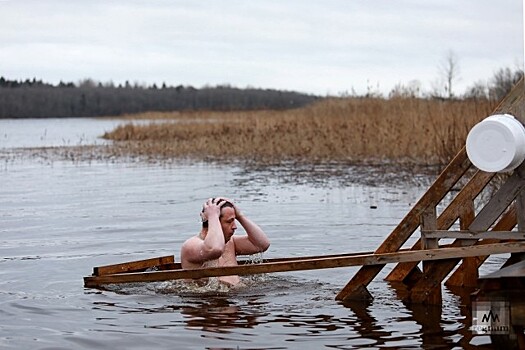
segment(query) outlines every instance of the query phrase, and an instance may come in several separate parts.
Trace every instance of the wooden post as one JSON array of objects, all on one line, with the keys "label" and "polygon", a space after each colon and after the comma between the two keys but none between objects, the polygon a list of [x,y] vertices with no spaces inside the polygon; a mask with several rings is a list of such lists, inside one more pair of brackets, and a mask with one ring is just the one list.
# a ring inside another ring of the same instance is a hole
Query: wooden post
[{"label": "wooden post", "polygon": [[[436,207],[429,207],[421,216],[422,245],[422,249],[439,249],[438,239],[436,238],[429,239],[424,236],[424,232],[427,231],[436,230],[437,228]],[[441,284],[434,284],[433,288],[429,288],[422,293],[425,293],[424,300],[431,300],[431,304],[436,305],[441,304],[442,297],[441,294]],[[426,279],[432,265],[429,264],[429,261],[423,261],[423,273],[421,277],[422,279]],[[413,293],[411,290],[411,294]]]},{"label": "wooden post", "polygon": [[[462,268],[455,271],[461,271],[456,274],[454,278],[450,277],[445,283],[448,287],[454,286],[469,287],[477,287],[477,280],[479,275],[478,270],[478,257],[473,257],[471,258],[464,258],[462,264],[461,263]],[[474,204],[472,200],[465,206],[460,219],[460,230],[466,230],[470,226],[473,221],[475,217],[475,213]]]},{"label": "wooden post", "polygon": [[438,238],[427,238],[425,234],[428,231],[432,231],[437,230],[436,207],[433,206],[426,209],[421,216],[421,249],[435,249],[439,248],[438,243]]}]

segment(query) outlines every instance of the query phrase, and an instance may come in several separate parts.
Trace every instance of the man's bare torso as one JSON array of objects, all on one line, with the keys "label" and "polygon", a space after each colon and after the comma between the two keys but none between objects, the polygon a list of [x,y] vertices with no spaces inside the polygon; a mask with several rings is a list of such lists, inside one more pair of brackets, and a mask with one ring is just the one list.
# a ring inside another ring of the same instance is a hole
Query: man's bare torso
[{"label": "man's bare torso", "polygon": [[[238,266],[236,257],[235,244],[232,237],[225,245],[223,254],[217,259],[213,260],[206,261],[201,264],[186,262],[183,267],[185,269],[206,268],[213,267]],[[236,285],[241,281],[238,275],[234,275],[232,276],[223,276],[219,277],[219,281],[228,285],[232,286]],[[202,240],[198,235],[191,239],[197,242]]]}]

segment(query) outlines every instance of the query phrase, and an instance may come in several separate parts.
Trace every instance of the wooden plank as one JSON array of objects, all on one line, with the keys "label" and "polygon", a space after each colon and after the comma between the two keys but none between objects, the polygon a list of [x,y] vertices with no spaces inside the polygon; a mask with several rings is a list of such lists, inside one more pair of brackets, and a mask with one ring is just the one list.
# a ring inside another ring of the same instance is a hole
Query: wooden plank
[{"label": "wooden plank", "polygon": [[499,243],[490,245],[454,248],[441,248],[437,249],[376,254],[361,254],[345,257],[320,258],[308,260],[292,260],[288,261],[213,268],[206,268],[190,270],[176,270],[130,273],[123,273],[108,275],[84,277],[84,283],[86,287],[95,287],[106,284],[119,283],[163,281],[167,280],[200,278],[233,275],[243,275],[321,269],[367,265],[382,265],[406,261],[440,260],[460,257],[517,252],[525,252],[525,242],[511,242],[507,243]]},{"label": "wooden plank", "polygon": [[525,278],[525,261],[522,261],[501,269],[485,276],[480,277],[480,280],[490,279],[507,278]]},{"label": "wooden plank", "polygon": [[[159,270],[167,270],[182,269],[181,263],[174,262],[173,256],[166,256],[164,257],[158,257],[142,260],[121,263],[117,264],[98,267],[93,268],[94,272],[93,275],[102,275],[123,273],[132,272],[140,272],[153,267],[157,268]],[[351,253],[347,253],[328,255],[292,257],[263,259],[262,262],[266,263],[271,262],[280,262],[302,260],[308,260],[322,258],[346,257],[365,254],[374,254],[370,250],[369,252]],[[242,259],[237,261],[240,266],[241,265],[253,264],[254,260]]]},{"label": "wooden plank", "polygon": [[511,231],[495,231],[477,232],[473,232],[466,230],[453,231],[447,230],[438,230],[434,231],[430,231],[422,232],[428,239],[439,239],[443,238],[458,239],[472,239],[476,240],[483,239],[512,240],[525,240],[525,232]]},{"label": "wooden plank", "polygon": [[[465,146],[460,151],[437,178],[426,193],[422,196],[414,206],[398,225],[385,240],[375,252],[380,253],[394,252],[400,249],[400,248],[419,226],[420,216],[427,207],[437,205],[469,168],[471,164],[467,156]],[[351,299],[353,294],[355,298],[361,299],[363,294],[357,292],[368,285],[382,269],[385,266],[377,265],[375,266],[363,266],[352,278],[336,297],[337,300],[344,300]]]},{"label": "wooden plank", "polygon": [[[477,171],[451,202],[439,216],[437,220],[437,225],[439,229],[449,229],[454,223],[463,213],[466,209],[471,208],[473,204],[472,202],[481,192],[495,175],[494,173],[488,173],[480,171]],[[410,263],[402,263],[397,265],[387,276],[385,280],[394,282],[395,281],[404,281],[411,272],[412,271],[417,269],[418,262],[414,262]],[[412,247],[412,250],[420,249],[421,243],[419,239]]]},{"label": "wooden plank", "polygon": [[522,190],[518,195],[516,199],[517,216],[517,220],[518,230],[523,231],[525,231],[525,190]]},{"label": "wooden plank", "polygon": [[159,265],[161,265],[175,262],[174,261],[174,256],[172,255],[170,256],[165,256],[128,262],[97,267],[93,267],[93,275],[103,275],[119,273],[135,271],[143,270]]},{"label": "wooden plank", "polygon": [[510,176],[478,214],[472,223],[469,227],[469,231],[486,231],[509,206],[515,199],[525,186],[525,180],[519,176],[516,171],[512,176]]}]

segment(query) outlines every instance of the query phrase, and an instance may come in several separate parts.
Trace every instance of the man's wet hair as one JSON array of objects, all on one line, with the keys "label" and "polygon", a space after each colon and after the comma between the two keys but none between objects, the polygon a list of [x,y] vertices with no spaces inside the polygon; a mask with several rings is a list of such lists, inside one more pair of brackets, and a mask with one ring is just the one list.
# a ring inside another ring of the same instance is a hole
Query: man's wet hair
[{"label": "man's wet hair", "polygon": [[[232,204],[231,202],[224,200],[219,200],[219,201],[217,204],[220,206],[221,212],[219,219],[222,217],[222,209],[225,208],[229,207],[230,208],[234,208],[233,202]],[[202,221],[202,227],[204,228],[208,228],[208,220],[204,220],[206,221]],[[212,201],[216,200],[214,199],[216,198],[212,198]],[[204,208],[203,207],[202,212],[204,212]],[[220,204],[221,203],[223,204]]]}]

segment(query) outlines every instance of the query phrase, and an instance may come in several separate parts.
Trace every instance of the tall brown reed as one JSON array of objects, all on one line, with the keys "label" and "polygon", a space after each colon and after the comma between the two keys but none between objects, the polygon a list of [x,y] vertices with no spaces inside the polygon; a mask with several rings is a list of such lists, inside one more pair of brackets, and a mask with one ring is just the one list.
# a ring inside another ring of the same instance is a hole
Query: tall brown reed
[{"label": "tall brown reed", "polygon": [[115,141],[114,146],[120,153],[158,157],[235,158],[272,162],[284,160],[365,162],[384,163],[442,164],[446,162],[463,146],[469,129],[482,118],[488,116],[493,106],[488,101],[460,100],[431,100],[411,98],[384,99],[362,98],[331,98],[300,109],[281,111],[151,113],[131,116],[140,119],[164,119],[140,126],[131,122],[108,133],[104,137]]}]

